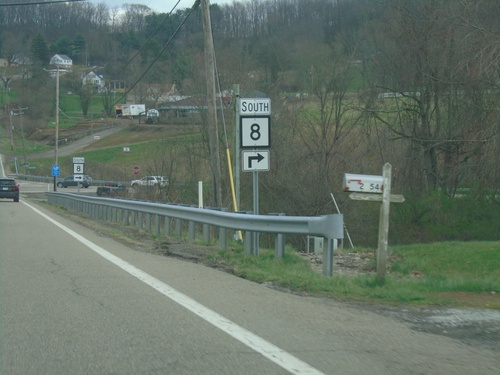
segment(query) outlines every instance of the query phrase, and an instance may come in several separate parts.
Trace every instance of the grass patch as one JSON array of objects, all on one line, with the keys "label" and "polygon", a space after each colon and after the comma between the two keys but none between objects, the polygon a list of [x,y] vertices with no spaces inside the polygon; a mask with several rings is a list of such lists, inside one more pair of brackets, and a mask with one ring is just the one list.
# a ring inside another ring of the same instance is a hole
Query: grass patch
[{"label": "grass patch", "polygon": [[[384,285],[378,285],[375,274],[359,274],[355,276],[335,275],[335,267],[333,277],[326,277],[312,271],[308,263],[296,252],[288,251],[283,259],[276,259],[272,250],[261,250],[258,257],[245,255],[241,249],[230,251],[219,251],[210,257],[230,266],[238,276],[260,283],[267,283],[299,293],[343,300],[367,301],[394,304],[429,305],[436,304],[454,306],[464,305],[477,307],[500,308],[500,242],[447,242],[430,244],[403,246],[390,249],[391,266]],[[373,252],[373,249],[359,249],[358,252]]]}]

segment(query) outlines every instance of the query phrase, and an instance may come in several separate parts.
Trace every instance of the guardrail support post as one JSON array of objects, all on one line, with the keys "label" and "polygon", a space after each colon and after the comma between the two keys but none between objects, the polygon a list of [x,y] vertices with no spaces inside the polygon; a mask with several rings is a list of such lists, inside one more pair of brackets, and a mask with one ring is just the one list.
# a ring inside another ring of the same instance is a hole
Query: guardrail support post
[{"label": "guardrail support post", "polygon": [[188,237],[191,242],[193,242],[195,239],[195,222],[191,221],[189,221],[188,228]]},{"label": "guardrail support post", "polygon": [[275,254],[276,258],[283,258],[285,253],[285,244],[284,235],[282,234],[277,234],[275,238]]},{"label": "guardrail support post", "polygon": [[210,225],[206,224],[203,224],[202,228],[203,232],[203,241],[206,243],[210,243]]},{"label": "guardrail support post", "polygon": [[[278,232],[275,237],[275,257],[278,258],[284,258],[285,248],[284,234],[279,234]],[[271,213],[268,215],[285,216],[285,214],[283,213]]]},{"label": "guardrail support post", "polygon": [[160,215],[154,215],[155,225],[155,235],[158,236],[160,235],[161,222],[161,218]]},{"label": "guardrail support post", "polygon": [[244,253],[245,255],[249,255],[252,254],[253,245],[254,233],[249,231],[245,231],[244,240]]},{"label": "guardrail support post", "polygon": [[337,240],[335,239],[325,238],[324,244],[326,242],[326,246],[324,246],[323,253],[323,275],[326,276],[332,276],[333,270],[333,262],[334,250],[336,249],[337,245]]},{"label": "guardrail support post", "polygon": [[171,218],[167,216],[165,216],[164,219],[164,225],[165,235],[166,237],[170,237],[171,235]]},{"label": "guardrail support post", "polygon": [[219,227],[219,234],[218,239],[219,249],[223,250],[227,249],[227,241],[228,243],[227,236],[227,228]]},{"label": "guardrail support post", "polygon": [[143,221],[144,223],[143,212],[137,212],[138,216],[137,225],[139,230],[142,230],[144,226]]},{"label": "guardrail support post", "polygon": [[182,226],[181,219],[176,219],[175,224],[175,232],[177,237],[181,238],[182,236]]}]

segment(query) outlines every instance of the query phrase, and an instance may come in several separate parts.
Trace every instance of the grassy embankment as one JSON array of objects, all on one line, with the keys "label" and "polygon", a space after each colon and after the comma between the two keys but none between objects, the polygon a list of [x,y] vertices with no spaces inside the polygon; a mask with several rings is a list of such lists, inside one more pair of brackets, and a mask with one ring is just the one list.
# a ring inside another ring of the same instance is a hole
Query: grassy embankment
[{"label": "grassy embankment", "polygon": [[[325,277],[311,271],[308,263],[299,255],[289,249],[283,261],[275,259],[272,251],[262,251],[258,258],[245,256],[239,251],[220,251],[209,255],[215,259],[231,265],[236,275],[258,282],[268,282],[297,291],[319,296],[350,300],[369,301],[396,304],[462,306],[482,307],[500,309],[500,242],[445,242],[439,243],[391,247],[389,251],[389,267],[385,285],[378,285],[375,273],[360,273],[356,276],[335,275],[335,267],[333,277]],[[374,252],[374,249],[356,249],[357,252]]]}]

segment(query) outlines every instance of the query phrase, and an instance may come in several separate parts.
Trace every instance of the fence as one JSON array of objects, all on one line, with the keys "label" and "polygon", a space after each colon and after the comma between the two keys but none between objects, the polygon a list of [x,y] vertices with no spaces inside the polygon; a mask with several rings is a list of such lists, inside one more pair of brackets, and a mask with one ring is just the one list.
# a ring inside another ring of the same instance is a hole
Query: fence
[{"label": "fence", "polygon": [[275,255],[280,258],[284,256],[286,234],[298,234],[325,238],[325,244],[323,252],[323,275],[328,276],[332,275],[334,243],[336,239],[343,239],[343,214],[333,214],[313,217],[307,216],[286,216],[282,214],[256,215],[247,212],[233,213],[223,209],[200,208],[192,206],[151,202],[98,197],[70,193],[46,192],[50,204],[66,207],[85,214],[95,220],[101,220],[135,226],[158,236],[162,235],[181,237],[183,232],[183,228],[187,228],[189,242],[195,240],[198,224],[198,233],[202,233],[203,241],[207,243],[211,241],[211,232],[218,233],[217,240],[219,249],[226,249],[228,242],[228,230],[242,231],[243,235],[244,253],[258,255],[254,238],[254,233],[269,233],[275,235]]}]

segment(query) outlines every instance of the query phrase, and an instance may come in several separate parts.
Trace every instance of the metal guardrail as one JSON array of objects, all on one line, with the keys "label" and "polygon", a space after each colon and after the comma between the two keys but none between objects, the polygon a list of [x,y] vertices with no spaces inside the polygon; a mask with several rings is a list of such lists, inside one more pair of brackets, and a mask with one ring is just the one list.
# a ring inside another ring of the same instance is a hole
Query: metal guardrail
[{"label": "metal guardrail", "polygon": [[244,232],[244,253],[258,255],[258,241],[255,241],[254,233],[265,233],[276,234],[276,257],[283,257],[285,244],[284,235],[289,234],[297,234],[324,237],[326,245],[323,254],[323,274],[331,277],[333,265],[333,250],[337,239],[344,239],[343,214],[333,214],[313,217],[307,216],[284,216],[283,214],[255,215],[251,213],[236,213],[228,212],[224,209],[199,208],[191,206],[99,197],[70,193],[46,192],[49,203],[69,208],[88,215],[93,219],[133,225],[157,235],[171,236],[174,228],[174,236],[182,237],[183,228],[187,228],[189,241],[194,241],[196,234],[196,224],[202,225],[203,242],[210,242],[210,226],[218,228],[218,245],[220,249],[227,249],[228,229]]},{"label": "metal guardrail", "polygon": [[[20,180],[29,181],[40,182],[52,184],[54,180],[54,177],[40,176],[36,175],[16,174],[16,179]],[[99,180],[94,180],[93,178],[92,183],[93,186],[104,186],[110,183],[117,183],[125,185],[130,184],[130,182],[122,181]],[[66,176],[56,177],[56,182],[62,181]]]}]

